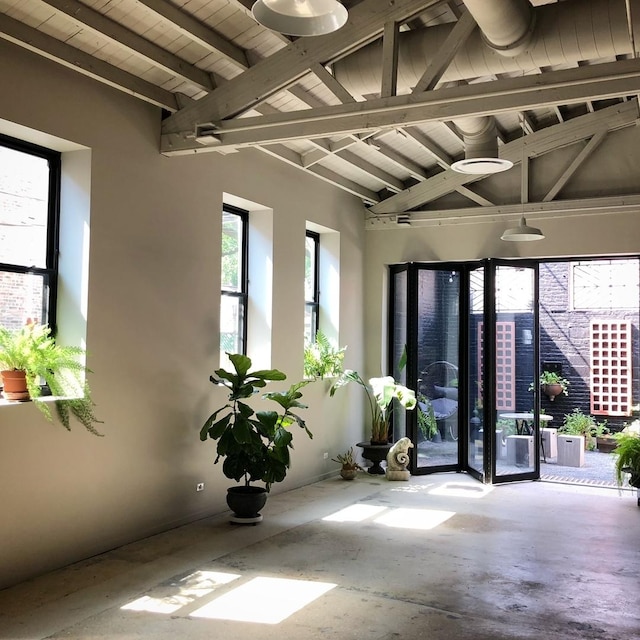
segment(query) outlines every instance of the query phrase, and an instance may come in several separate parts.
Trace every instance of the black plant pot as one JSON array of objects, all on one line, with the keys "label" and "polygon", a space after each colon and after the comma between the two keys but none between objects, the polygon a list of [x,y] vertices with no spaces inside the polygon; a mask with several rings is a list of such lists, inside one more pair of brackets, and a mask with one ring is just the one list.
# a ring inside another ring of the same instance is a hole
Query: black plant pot
[{"label": "black plant pot", "polygon": [[355,445],[363,449],[362,457],[367,460],[373,463],[371,467],[367,470],[369,474],[378,475],[384,475],[385,471],[380,463],[385,460],[388,453],[393,444],[394,443],[378,444],[372,444],[369,442],[362,442]]},{"label": "black plant pot", "polygon": [[230,521],[240,524],[256,524],[264,519],[260,513],[267,500],[267,493],[266,489],[262,487],[248,486],[239,486],[229,487],[227,491],[227,503],[233,514]]}]

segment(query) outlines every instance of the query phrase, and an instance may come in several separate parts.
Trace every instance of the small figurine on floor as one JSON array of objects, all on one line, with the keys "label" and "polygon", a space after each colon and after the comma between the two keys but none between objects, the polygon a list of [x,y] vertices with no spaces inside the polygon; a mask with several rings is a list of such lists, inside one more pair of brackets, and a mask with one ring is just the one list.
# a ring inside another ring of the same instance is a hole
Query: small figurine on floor
[{"label": "small figurine on floor", "polygon": [[387,459],[386,476],[388,480],[409,480],[410,476],[410,472],[406,468],[410,461],[408,450],[414,446],[409,438],[403,437],[394,444],[387,454]]}]

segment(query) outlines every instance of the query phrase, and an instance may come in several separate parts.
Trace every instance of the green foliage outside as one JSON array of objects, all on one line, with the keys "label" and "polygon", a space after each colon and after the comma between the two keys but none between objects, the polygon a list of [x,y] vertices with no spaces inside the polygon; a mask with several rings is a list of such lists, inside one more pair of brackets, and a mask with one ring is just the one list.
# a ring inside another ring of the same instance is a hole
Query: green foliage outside
[{"label": "green foliage outside", "polygon": [[585,436],[585,447],[589,450],[596,450],[596,437],[602,435],[607,432],[606,420],[598,423],[591,415],[585,414],[578,408],[574,408],[570,414],[565,414],[563,424],[558,430],[561,433],[572,435]]},{"label": "green foliage outside", "polygon": [[304,353],[304,375],[308,378],[316,378],[333,377],[339,375],[343,370],[343,363],[346,347],[339,348],[334,345],[320,329],[316,334],[314,342],[305,346]]}]

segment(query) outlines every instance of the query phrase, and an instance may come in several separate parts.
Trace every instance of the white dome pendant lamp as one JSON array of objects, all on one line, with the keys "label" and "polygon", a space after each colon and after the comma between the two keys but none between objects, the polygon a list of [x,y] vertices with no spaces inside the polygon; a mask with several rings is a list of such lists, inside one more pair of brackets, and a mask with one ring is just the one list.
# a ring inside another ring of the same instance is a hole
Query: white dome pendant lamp
[{"label": "white dome pendant lamp", "polygon": [[501,237],[502,240],[507,241],[534,241],[544,239],[545,237],[541,230],[537,228],[528,226],[525,217],[522,216],[518,227],[509,228],[505,230]]},{"label": "white dome pendant lamp", "polygon": [[257,0],[251,10],[256,21],[269,29],[286,35],[301,36],[314,36],[327,34],[336,31],[346,23],[348,16],[347,9],[337,0]]}]

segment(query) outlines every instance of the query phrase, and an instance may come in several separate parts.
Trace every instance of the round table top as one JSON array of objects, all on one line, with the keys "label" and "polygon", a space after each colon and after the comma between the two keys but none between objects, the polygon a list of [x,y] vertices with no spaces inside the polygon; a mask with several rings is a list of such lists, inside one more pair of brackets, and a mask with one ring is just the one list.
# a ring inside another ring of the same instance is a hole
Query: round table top
[{"label": "round table top", "polygon": [[[534,420],[534,413],[499,413],[498,418],[512,419],[519,420]],[[554,418],[552,416],[545,414],[540,414],[539,417],[541,421],[550,421]]]}]

